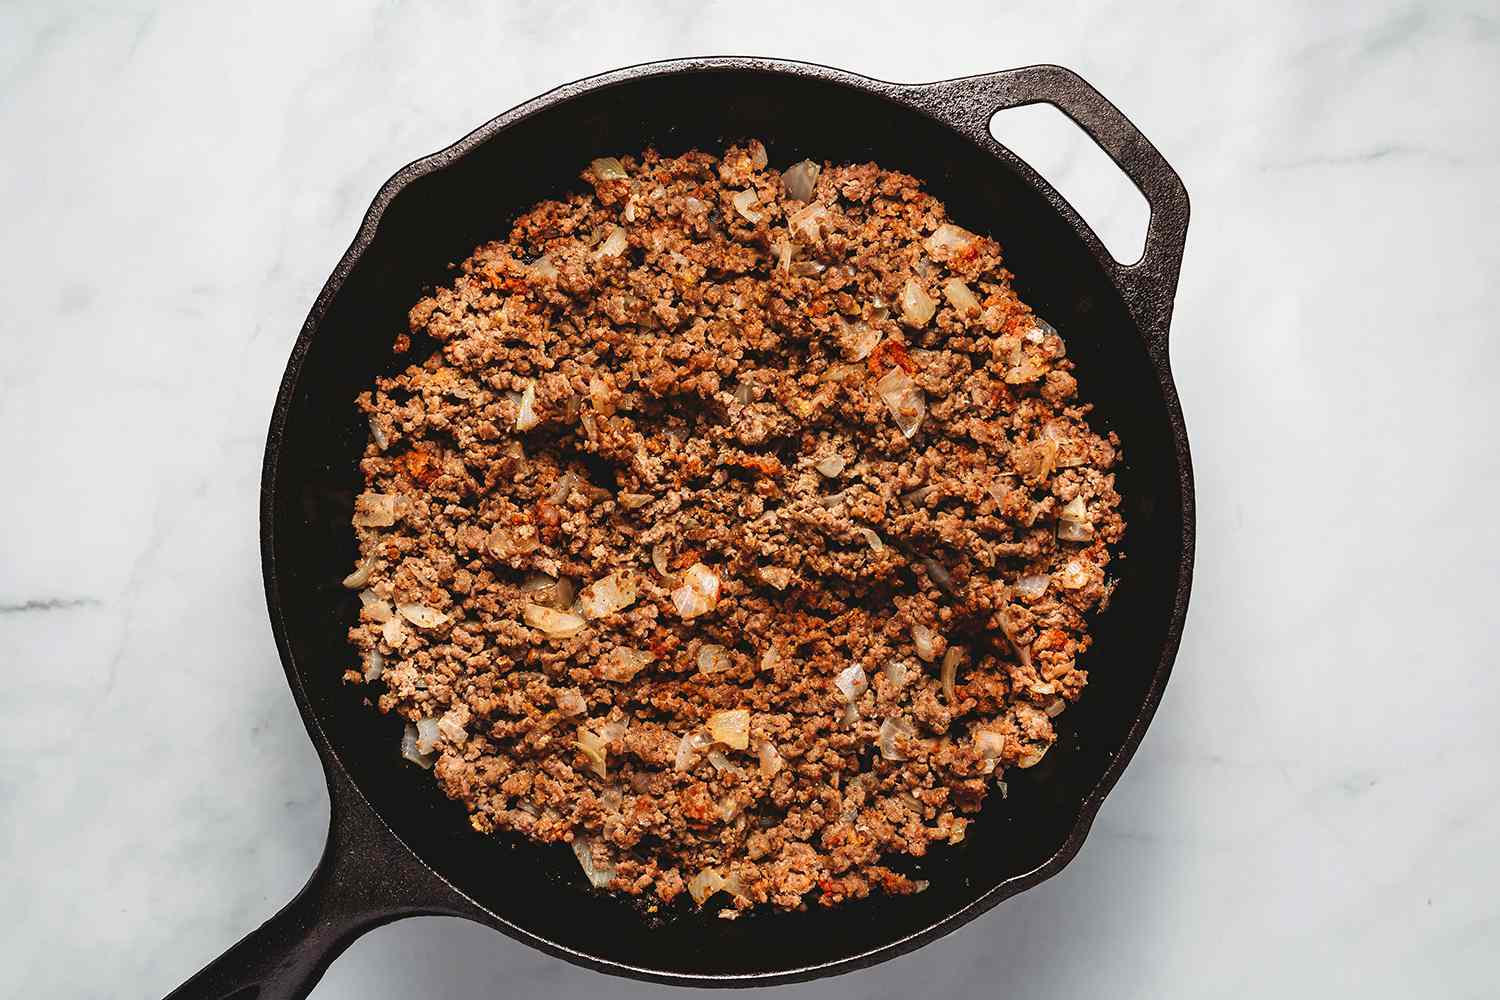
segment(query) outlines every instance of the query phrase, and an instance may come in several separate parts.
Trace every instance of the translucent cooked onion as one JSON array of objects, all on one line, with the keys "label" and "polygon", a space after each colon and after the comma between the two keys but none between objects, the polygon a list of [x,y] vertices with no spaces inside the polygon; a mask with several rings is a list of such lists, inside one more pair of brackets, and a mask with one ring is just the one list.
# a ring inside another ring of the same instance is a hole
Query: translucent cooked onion
[{"label": "translucent cooked onion", "polygon": [[573,717],[583,714],[588,709],[586,700],[577,688],[565,688],[555,692],[555,702],[561,714],[568,717]]},{"label": "translucent cooked onion", "polygon": [[1049,748],[1043,748],[1039,749],[1029,748],[1017,761],[1016,766],[1022,769],[1026,769],[1034,766],[1041,761],[1046,754]]},{"label": "translucent cooked onion", "polygon": [[631,605],[637,599],[636,583],[627,574],[616,572],[604,577],[584,588],[577,597],[577,609],[589,619],[598,619],[615,613]]},{"label": "translucent cooked onion", "polygon": [[533,280],[544,279],[556,281],[560,272],[547,255],[543,255],[526,267],[527,277]]},{"label": "translucent cooked onion", "polygon": [[901,367],[894,367],[876,383],[875,388],[904,436],[910,440],[922,424],[926,411],[925,395]]},{"label": "translucent cooked onion", "polygon": [[357,527],[388,527],[396,524],[398,496],[389,494],[363,493],[355,498],[352,524]]},{"label": "translucent cooked onion", "polygon": [[621,492],[616,498],[619,504],[626,509],[637,509],[650,502],[652,498],[649,494],[645,494],[626,492]]},{"label": "translucent cooked onion", "polygon": [[836,478],[842,473],[846,465],[846,460],[842,455],[832,454],[818,459],[814,464],[815,469],[822,475],[828,478]]},{"label": "translucent cooked onion", "polygon": [[945,655],[940,665],[940,679],[945,700],[950,707],[956,706],[956,698],[955,685],[957,668],[962,655],[961,649],[956,646],[950,646]]},{"label": "translucent cooked onion", "polygon": [[710,716],[706,724],[709,735],[716,741],[734,749],[747,749],[749,742],[750,712],[746,709],[736,709],[717,712]]},{"label": "translucent cooked onion", "polygon": [[545,603],[549,607],[559,610],[570,610],[574,603],[576,591],[576,583],[571,577],[559,577]]},{"label": "translucent cooked onion", "polygon": [[550,589],[558,583],[557,579],[542,573],[533,573],[524,578],[519,587],[520,591],[524,593],[533,593]]},{"label": "translucent cooked onion", "polygon": [[778,269],[789,272],[796,250],[789,238],[779,238],[771,243],[771,250],[776,259]]},{"label": "translucent cooked onion", "polygon": [[821,237],[823,227],[829,216],[828,208],[814,202],[791,214],[787,219],[790,232],[797,235],[806,243],[814,243]]},{"label": "translucent cooked onion", "polygon": [[764,740],[759,742],[756,748],[761,774],[766,777],[773,777],[784,765],[784,761],[773,743]]},{"label": "translucent cooked onion", "polygon": [[727,671],[732,665],[732,660],[724,646],[715,644],[706,644],[700,648],[696,659],[699,672],[706,675],[710,675]]},{"label": "translucent cooked onion", "polygon": [[580,481],[579,477],[571,472],[566,472],[557,479],[547,497],[548,502],[555,504],[560,504],[566,501]]},{"label": "translucent cooked onion", "polygon": [[364,669],[363,676],[366,683],[371,683],[381,678],[385,668],[385,659],[378,649],[372,648],[366,654],[364,658]]},{"label": "translucent cooked onion", "polygon": [[974,750],[985,762],[984,773],[992,773],[1005,752],[1006,738],[1004,734],[992,730],[981,729],[974,731]]},{"label": "translucent cooked onion", "polygon": [[607,888],[615,876],[616,869],[608,863],[600,864],[594,860],[594,839],[575,834],[572,844],[572,849],[585,875],[593,888]]},{"label": "translucent cooked onion", "polygon": [[920,328],[930,321],[936,310],[937,304],[914,279],[908,279],[900,293],[899,304],[902,321],[911,326]]},{"label": "translucent cooked onion", "polygon": [[383,623],[392,619],[394,612],[389,602],[377,596],[373,590],[365,589],[358,594],[364,616],[377,623]]},{"label": "translucent cooked onion", "polygon": [[720,588],[720,579],[703,563],[695,563],[684,572],[682,585],[671,592],[671,598],[680,617],[686,621],[711,611],[717,606]]},{"label": "translucent cooked onion", "polygon": [[446,623],[449,619],[448,615],[434,608],[424,605],[413,603],[403,603],[396,607],[403,618],[421,628],[434,628]]},{"label": "translucent cooked onion", "polygon": [[754,189],[746,189],[735,194],[732,198],[732,203],[736,211],[747,220],[753,223],[761,221],[762,217],[761,213],[754,211],[754,207],[758,202],[758,195]]},{"label": "translucent cooked onion", "polygon": [[851,704],[859,699],[868,688],[868,682],[864,669],[858,664],[854,664],[839,672],[834,679],[834,685],[846,702]]},{"label": "translucent cooked onion", "polygon": [[861,526],[857,529],[873,552],[878,553],[884,551],[885,545],[883,541],[876,532],[869,528]]},{"label": "translucent cooked onion", "polygon": [[606,680],[621,683],[628,682],[653,662],[657,658],[651,652],[626,646],[616,646],[597,661],[600,674]]},{"label": "translucent cooked onion", "polygon": [[710,749],[706,755],[709,762],[718,772],[732,772],[737,774],[741,773],[741,769],[730,761],[722,752],[716,749]]},{"label": "translucent cooked onion", "polygon": [[670,571],[669,561],[671,546],[666,543],[657,543],[652,547],[651,558],[653,566],[662,577],[671,579],[672,575]]},{"label": "translucent cooked onion", "polygon": [[766,167],[768,163],[768,156],[764,145],[760,140],[752,139],[747,142],[746,148],[749,159],[753,167],[758,170]]},{"label": "translucent cooked onion", "polygon": [[399,648],[406,636],[406,629],[400,617],[392,616],[383,622],[381,630],[384,641],[394,649]]},{"label": "translucent cooked onion", "polygon": [[356,569],[342,580],[342,584],[345,588],[357,590],[365,586],[368,581],[374,566],[375,557],[373,552],[363,559]]},{"label": "translucent cooked onion", "polygon": [[943,285],[944,296],[961,316],[973,316],[978,314],[980,310],[980,302],[964,281],[957,278],[949,278]]},{"label": "translucent cooked onion", "polygon": [[1016,595],[1030,600],[1034,600],[1042,596],[1049,587],[1051,580],[1050,576],[1046,574],[1031,574],[1020,578],[1016,582],[1013,589]]},{"label": "translucent cooked onion", "polygon": [[517,416],[514,427],[518,431],[525,431],[533,428],[539,424],[540,420],[535,411],[535,382],[530,382],[521,394]]},{"label": "translucent cooked onion", "polygon": [[928,251],[936,260],[945,261],[961,253],[973,244],[976,238],[975,234],[955,225],[946,223],[941,225],[925,242]]},{"label": "translucent cooked onion", "polygon": [[712,742],[707,735],[695,729],[682,737],[677,748],[674,763],[674,770],[682,772],[691,770],[698,762],[703,752],[711,746]]},{"label": "translucent cooked onion", "polygon": [[791,166],[783,173],[782,178],[788,197],[800,201],[809,201],[812,197],[821,170],[821,166],[813,161],[805,159]]},{"label": "translucent cooked onion", "polygon": [[1038,345],[1042,344],[1048,335],[1055,335],[1057,331],[1051,324],[1037,317],[1032,317],[1033,324],[1024,336],[1029,343]]},{"label": "translucent cooked onion", "polygon": [[540,630],[550,638],[566,638],[575,635],[585,627],[585,619],[573,613],[529,603],[523,607],[523,617],[527,625]]},{"label": "translucent cooked onion", "polygon": [[577,737],[575,744],[587,759],[589,768],[601,779],[607,778],[607,741],[584,724],[577,726]]},{"label": "translucent cooked onion", "polygon": [[1080,542],[1088,542],[1094,538],[1094,529],[1089,521],[1085,502],[1082,496],[1077,496],[1059,512],[1057,534],[1058,538],[1065,541]]},{"label": "translucent cooked onion", "polygon": [[438,721],[435,717],[425,717],[417,720],[415,726],[417,735],[416,748],[419,753],[426,754],[432,753],[441,737]]},{"label": "translucent cooked onion", "polygon": [[619,226],[613,226],[594,254],[595,259],[601,259],[617,257],[624,253],[628,246],[628,236],[626,230]]},{"label": "translucent cooked onion", "polygon": [[909,669],[906,661],[889,661],[882,670],[887,682],[893,689],[898,690],[905,685],[909,675]]},{"label": "translucent cooked onion", "polygon": [[455,712],[449,711],[437,720],[437,729],[441,736],[452,743],[460,745],[467,740],[467,732],[459,720],[460,716]]},{"label": "translucent cooked onion", "polygon": [[882,334],[879,329],[861,320],[848,322],[839,317],[837,321],[839,325],[838,338],[840,348],[845,358],[851,361],[862,361],[869,357],[882,338]]},{"label": "translucent cooked onion", "polygon": [[920,506],[924,505],[927,499],[936,489],[935,485],[929,484],[917,488],[907,493],[900,495],[902,500],[914,506]]},{"label": "translucent cooked onion", "polygon": [[372,414],[367,421],[372,439],[379,450],[384,451],[388,448],[390,442],[389,437],[375,415]]},{"label": "translucent cooked onion", "polygon": [[1064,711],[1066,704],[1064,700],[1060,698],[1054,698],[1044,709],[1044,713],[1050,718],[1055,718]]},{"label": "translucent cooked onion", "polygon": [[401,741],[401,754],[403,758],[424,768],[431,768],[435,762],[437,755],[429,751],[423,752],[418,750],[419,736],[417,726],[408,722],[405,727]]},{"label": "translucent cooked onion", "polygon": [[623,165],[619,159],[614,157],[601,157],[591,161],[590,168],[595,178],[600,181],[624,180],[628,177]]},{"label": "translucent cooked onion", "polygon": [[700,906],[710,897],[725,888],[725,881],[717,870],[711,867],[704,869],[687,881],[687,888],[695,903]]},{"label": "translucent cooked onion", "polygon": [[897,739],[910,739],[916,736],[915,726],[908,720],[902,717],[888,717],[882,723],[879,731],[878,746],[881,755],[885,760],[902,761],[909,758],[896,747]]},{"label": "translucent cooked onion", "polygon": [[1075,590],[1084,588],[1089,584],[1090,575],[1086,567],[1078,560],[1074,560],[1067,563],[1056,575],[1057,582],[1065,588]]},{"label": "translucent cooked onion", "polygon": [[911,631],[914,646],[919,657],[927,662],[931,662],[936,659],[942,639],[925,626],[920,624],[913,624]]}]

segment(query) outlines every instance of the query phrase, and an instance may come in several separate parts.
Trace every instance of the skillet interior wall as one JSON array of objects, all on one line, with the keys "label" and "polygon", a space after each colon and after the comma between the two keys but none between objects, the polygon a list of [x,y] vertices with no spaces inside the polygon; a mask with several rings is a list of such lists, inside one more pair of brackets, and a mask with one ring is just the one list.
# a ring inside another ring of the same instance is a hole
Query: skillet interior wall
[{"label": "skillet interior wall", "polygon": [[[947,128],[884,98],[826,81],[739,71],[712,71],[635,80],[580,96],[520,123],[404,189],[388,208],[368,249],[329,303],[292,396],[275,484],[275,573],[297,676],[339,759],[388,824],[435,870],[501,917],[528,931],[608,960],[692,974],[752,974],[832,961],[917,933],[998,885],[1042,865],[1068,837],[1081,806],[1123,742],[1158,665],[1171,612],[1180,548],[1180,500],[1170,428],[1144,341],[1106,275],[1062,217],[1021,177]],[[959,224],[1000,239],[1023,298],[1060,329],[1077,364],[1081,397],[1095,402],[1094,426],[1120,432],[1127,465],[1118,473],[1128,526],[1123,558],[1111,566],[1122,581],[1110,611],[1097,620],[1085,697],[1059,719],[1061,740],[1040,767],[1009,775],[1010,798],[991,795],[964,845],[933,854],[915,866],[933,885],[917,898],[863,900],[835,910],[723,920],[693,914],[649,922],[627,901],[586,893],[570,851],[473,834],[460,807],[444,799],[427,773],[403,763],[397,753],[400,722],[369,710],[340,676],[352,658],[343,636],[357,604],[337,583],[352,565],[354,549],[349,517],[366,430],[351,401],[378,374],[400,368],[389,347],[423,288],[441,282],[476,243],[505,235],[511,218],[532,203],[578,185],[577,174],[591,157],[655,147],[667,154],[698,146],[713,151],[745,135],[763,139],[775,166],[802,159],[876,162],[922,178]]]}]

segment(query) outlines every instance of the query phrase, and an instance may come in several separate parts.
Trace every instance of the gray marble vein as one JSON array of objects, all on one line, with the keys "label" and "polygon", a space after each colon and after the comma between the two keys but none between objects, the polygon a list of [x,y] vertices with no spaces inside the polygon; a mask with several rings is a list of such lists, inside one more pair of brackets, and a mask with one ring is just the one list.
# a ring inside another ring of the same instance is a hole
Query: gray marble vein
[{"label": "gray marble vein", "polygon": [[[1047,60],[1073,66],[1131,115],[1186,178],[1195,209],[1171,350],[1193,437],[1201,516],[1198,579],[1178,667],[1155,725],[1067,871],[945,939],[873,970],[778,991],[776,997],[1492,997],[1500,926],[1500,696],[1497,412],[1500,293],[1500,18],[1491,2],[1203,5],[1168,2],[732,3],[708,0],[291,4],[14,0],[0,5],[0,358],[0,637],[8,696],[0,710],[0,996],[159,997],[290,898],[316,862],[328,814],[321,773],[285,685],[264,615],[256,525],[260,452],[282,366],[307,309],[386,176],[515,103],[575,77],[643,60],[704,53],[771,53],[916,82]],[[658,989],[573,968],[472,924],[427,918],[388,925],[353,945],[316,990],[317,998],[654,995]],[[1107,235],[1138,223],[1130,205],[1077,148],[1017,144]]]}]

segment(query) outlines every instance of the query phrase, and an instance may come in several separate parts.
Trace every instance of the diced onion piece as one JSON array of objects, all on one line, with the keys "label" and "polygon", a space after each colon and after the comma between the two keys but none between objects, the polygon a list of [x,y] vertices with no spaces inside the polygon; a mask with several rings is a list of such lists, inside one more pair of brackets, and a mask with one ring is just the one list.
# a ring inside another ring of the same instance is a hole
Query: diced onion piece
[{"label": "diced onion piece", "polygon": [[983,759],[985,766],[984,773],[992,773],[1005,752],[1006,738],[1003,733],[985,729],[979,729],[974,732],[974,750]]},{"label": "diced onion piece", "polygon": [[394,612],[389,602],[377,596],[373,590],[366,589],[360,591],[358,596],[361,603],[362,611],[368,612],[367,617],[374,622],[381,623],[388,621],[393,617]]},{"label": "diced onion piece", "polygon": [[882,670],[888,684],[894,689],[898,690],[906,683],[909,673],[907,662],[898,660],[888,662]]},{"label": "diced onion piece", "polygon": [[928,252],[936,259],[941,261],[950,259],[966,250],[976,239],[975,234],[955,225],[946,223],[941,225],[925,242]]},{"label": "diced onion piece", "polygon": [[754,211],[753,207],[758,203],[758,195],[754,189],[746,189],[735,194],[732,198],[733,205],[737,212],[747,220],[753,223],[761,221],[762,217],[761,213]]},{"label": "diced onion piece", "polygon": [[615,613],[631,605],[636,600],[637,592],[635,583],[627,574],[616,572],[606,576],[584,588],[578,595],[577,607],[587,618],[596,619]]},{"label": "diced onion piece", "polygon": [[385,668],[385,659],[378,649],[373,648],[368,651],[364,659],[364,679],[367,683],[376,681],[382,676]]},{"label": "diced onion piece", "polygon": [[1024,336],[1029,343],[1041,345],[1049,334],[1055,335],[1057,331],[1051,324],[1037,317],[1032,316],[1033,325]]},{"label": "diced onion piece", "polygon": [[548,502],[555,504],[560,504],[567,500],[574,488],[580,481],[579,477],[571,472],[566,472],[557,479],[547,497]]},{"label": "diced onion piece", "polygon": [[562,715],[572,717],[583,714],[587,709],[587,701],[577,688],[565,688],[558,690],[555,694],[555,702]]},{"label": "diced onion piece", "polygon": [[1074,560],[1067,563],[1056,576],[1058,583],[1065,588],[1075,590],[1087,586],[1090,576],[1086,567],[1078,560]]},{"label": "diced onion piece", "polygon": [[697,656],[697,665],[700,673],[708,675],[724,672],[732,667],[732,661],[725,647],[717,644],[706,644],[699,649]]},{"label": "diced onion piece", "polygon": [[397,519],[397,508],[398,496],[389,494],[363,493],[355,498],[352,524],[357,527],[388,527],[394,525]]},{"label": "diced onion piece", "polygon": [[560,272],[547,255],[543,255],[526,267],[527,276],[532,279],[545,279],[556,280]]},{"label": "diced onion piece", "polygon": [[766,167],[768,163],[768,156],[764,145],[759,139],[749,139],[746,148],[748,157],[753,167],[758,170]]},{"label": "diced onion piece", "polygon": [[943,286],[944,296],[961,316],[970,316],[977,315],[980,310],[980,302],[965,282],[956,277],[947,279]]},{"label": "diced onion piece", "polygon": [[372,414],[368,420],[368,424],[372,440],[381,451],[385,451],[388,447],[390,442],[389,437],[375,415]]},{"label": "diced onion piece", "polygon": [[1059,698],[1054,698],[1044,709],[1045,714],[1050,718],[1055,718],[1063,712],[1066,706],[1065,700]]},{"label": "diced onion piece", "polygon": [[842,473],[846,465],[846,460],[841,454],[831,454],[818,459],[814,464],[815,469],[822,475],[828,478],[836,478]]},{"label": "diced onion piece", "polygon": [[901,761],[909,758],[895,746],[898,738],[914,738],[916,734],[915,726],[907,719],[900,717],[889,717],[882,722],[879,733],[878,746],[882,757],[887,760]]},{"label": "diced onion piece", "polygon": [[601,779],[607,777],[607,740],[587,726],[582,724],[577,727],[577,737],[575,744],[583,753],[588,760],[590,769]]},{"label": "diced onion piece", "polygon": [[671,549],[669,543],[657,543],[652,547],[651,558],[653,566],[660,575],[666,578],[672,578],[668,561]]},{"label": "diced onion piece", "polygon": [[533,428],[539,424],[540,420],[535,411],[535,382],[531,382],[526,387],[521,396],[518,412],[514,427],[519,431],[525,431]]},{"label": "diced onion piece", "polygon": [[591,171],[597,180],[602,181],[622,180],[627,178],[628,176],[620,160],[614,157],[603,157],[592,160],[590,165]]},{"label": "diced onion piece", "polygon": [[576,582],[570,577],[560,577],[556,582],[549,597],[546,602],[546,606],[559,610],[569,610],[574,603],[576,591]]},{"label": "diced onion piece", "polygon": [[345,588],[357,590],[365,586],[368,581],[374,566],[375,557],[373,552],[361,561],[357,568],[342,580],[342,584]]},{"label": "diced onion piece", "polygon": [[697,763],[704,750],[711,746],[712,742],[706,735],[699,731],[695,730],[682,736],[677,749],[674,764],[674,770],[681,772],[691,770]]},{"label": "diced onion piece", "polygon": [[940,665],[940,679],[944,696],[950,708],[956,705],[956,698],[955,685],[957,668],[962,655],[961,649],[956,646],[950,646]]},{"label": "diced onion piece", "polygon": [[844,321],[841,316],[838,320],[838,338],[840,347],[846,359],[853,361],[866,360],[882,339],[882,333],[878,328],[860,320],[850,322]]},{"label": "diced onion piece", "polygon": [[613,226],[594,254],[595,259],[613,258],[620,255],[628,248],[628,236],[626,230],[619,226]]},{"label": "diced onion piece", "polygon": [[805,243],[814,243],[820,238],[824,224],[829,216],[828,209],[820,204],[812,203],[791,214],[787,220],[790,232],[800,237]]},{"label": "diced onion piece", "polygon": [[849,727],[859,720],[860,714],[857,704],[853,702],[849,702],[845,704],[843,712],[841,713],[840,724],[845,727]]},{"label": "diced onion piece", "polygon": [[568,612],[529,603],[523,607],[523,616],[526,624],[541,631],[550,638],[566,638],[575,635],[584,628],[586,622],[581,616]]},{"label": "diced onion piece", "polygon": [[687,888],[695,903],[700,906],[710,897],[725,887],[724,880],[717,870],[711,867],[704,869],[687,881]]},{"label": "diced onion piece", "polygon": [[426,717],[416,720],[416,729],[417,737],[416,748],[419,753],[428,754],[433,752],[441,736],[437,719],[433,717]]},{"label": "diced onion piece", "polygon": [[766,777],[773,777],[784,765],[784,761],[774,744],[767,740],[763,740],[756,746],[761,774]]},{"label": "diced onion piece", "polygon": [[438,610],[425,605],[413,603],[403,603],[396,607],[404,619],[421,628],[434,628],[446,623],[449,619],[448,615]]},{"label": "diced onion piece", "polygon": [[715,741],[735,749],[745,750],[749,744],[750,712],[746,709],[736,709],[717,712],[710,716],[706,723],[709,734]]},{"label": "diced onion piece", "polygon": [[406,629],[400,617],[393,616],[382,622],[382,636],[386,643],[393,648],[399,648],[406,636]]},{"label": "diced onion piece", "polygon": [[411,723],[406,723],[401,742],[401,753],[402,757],[424,768],[431,768],[436,760],[436,754],[429,751],[424,753],[418,749],[419,737],[417,726]]},{"label": "diced onion piece", "polygon": [[545,574],[535,573],[527,576],[518,587],[522,593],[532,593],[550,589],[556,585],[558,580]]},{"label": "diced onion piece", "polygon": [[1084,542],[1092,540],[1094,536],[1093,525],[1089,523],[1086,505],[1082,496],[1077,496],[1060,511],[1057,532],[1058,538],[1065,541]]},{"label": "diced onion piece", "polygon": [[868,688],[868,683],[866,675],[862,667],[858,664],[854,664],[839,672],[834,679],[834,685],[847,703],[852,703],[858,700]]},{"label": "diced onion piece", "polygon": [[924,420],[926,410],[925,395],[901,367],[894,367],[876,383],[875,388],[903,434],[907,439],[912,438]]},{"label": "diced onion piece", "polygon": [[617,646],[598,660],[599,672],[604,679],[615,682],[622,683],[630,681],[657,658],[650,652],[626,646]]},{"label": "diced onion piece", "polygon": [[711,765],[719,772],[727,772],[740,773],[741,769],[734,764],[720,751],[716,749],[710,749],[706,756]]},{"label": "diced onion piece", "polygon": [[652,498],[649,494],[645,494],[626,492],[621,492],[616,499],[621,506],[627,509],[637,509],[650,502]]},{"label": "diced onion piece", "polygon": [[787,194],[792,199],[805,202],[811,199],[818,178],[822,167],[814,161],[805,159],[791,166],[783,173],[782,178]]},{"label": "diced onion piece", "polygon": [[1043,748],[1041,749],[1028,749],[1017,761],[1016,766],[1022,769],[1026,769],[1034,766],[1042,760],[1049,748]]},{"label": "diced onion piece", "polygon": [[717,606],[720,588],[720,579],[703,563],[695,563],[684,572],[682,585],[671,592],[671,598],[680,617],[688,620],[709,612]]},{"label": "diced onion piece", "polygon": [[927,662],[931,662],[936,659],[941,641],[940,637],[925,626],[920,624],[913,624],[911,631],[914,646],[919,657]]},{"label": "diced onion piece", "polygon": [[1014,586],[1014,593],[1029,600],[1033,600],[1042,596],[1049,587],[1051,580],[1050,576],[1046,574],[1032,574],[1019,578]]},{"label": "diced onion piece", "polygon": [[901,496],[902,500],[915,506],[920,506],[924,505],[928,497],[936,491],[937,487],[931,483],[917,488]]},{"label": "diced onion piece", "polygon": [[930,321],[935,312],[937,304],[914,279],[908,279],[901,292],[899,302],[902,321],[911,326],[920,328]]},{"label": "diced onion piece", "polygon": [[615,876],[616,869],[610,864],[599,864],[594,860],[594,839],[575,834],[572,844],[572,849],[585,875],[593,888],[606,888]]},{"label": "diced onion piece", "polygon": [[867,527],[861,526],[857,529],[864,538],[872,551],[878,554],[886,549],[883,541],[875,531]]}]

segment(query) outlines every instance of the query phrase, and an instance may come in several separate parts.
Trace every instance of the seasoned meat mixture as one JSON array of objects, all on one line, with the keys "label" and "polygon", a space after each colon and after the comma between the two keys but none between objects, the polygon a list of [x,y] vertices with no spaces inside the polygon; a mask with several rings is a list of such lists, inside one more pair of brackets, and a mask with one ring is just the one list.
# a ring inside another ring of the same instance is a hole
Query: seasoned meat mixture
[{"label": "seasoned meat mixture", "polygon": [[872,164],[770,166],[763,144],[753,141],[726,151],[595,159],[576,195],[537,204],[414,307],[394,350],[432,354],[357,397],[371,428],[353,520],[361,561],[346,581],[363,603],[350,638],[362,662],[346,676],[409,722],[401,751],[467,808],[473,827],[571,845],[592,885],[669,904],[683,894],[728,916],[755,905],[790,908],[923,888],[887,862],[956,842],[1007,769],[1036,765],[1055,739],[1052,719],[1084,691],[1089,612],[1107,600],[1109,549],[1124,532],[1113,475],[1119,440],[1090,430],[1062,338],[1017,297],[996,240],[958,228],[916,179]]}]

